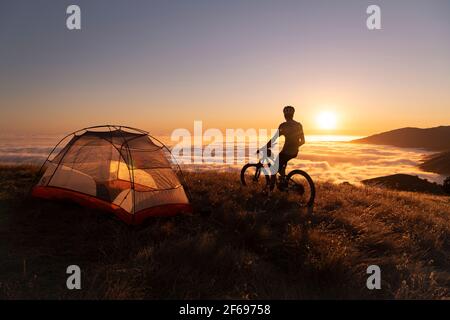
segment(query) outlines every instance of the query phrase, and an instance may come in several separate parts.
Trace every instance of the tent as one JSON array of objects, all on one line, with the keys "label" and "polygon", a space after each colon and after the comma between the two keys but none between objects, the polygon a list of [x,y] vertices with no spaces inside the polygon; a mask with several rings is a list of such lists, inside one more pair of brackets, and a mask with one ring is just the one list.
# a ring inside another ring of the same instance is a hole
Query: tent
[{"label": "tent", "polygon": [[[166,216],[192,212],[186,192],[180,168],[173,160],[169,149],[161,142],[144,131],[124,126],[107,125],[86,128],[75,132],[67,136],[58,143],[48,157],[41,169],[42,176],[32,190],[32,196],[47,199],[70,200],[91,208],[107,210],[115,214],[128,224],[139,224],[148,217],[157,216]],[[67,144],[56,153],[56,149],[68,140]]]}]

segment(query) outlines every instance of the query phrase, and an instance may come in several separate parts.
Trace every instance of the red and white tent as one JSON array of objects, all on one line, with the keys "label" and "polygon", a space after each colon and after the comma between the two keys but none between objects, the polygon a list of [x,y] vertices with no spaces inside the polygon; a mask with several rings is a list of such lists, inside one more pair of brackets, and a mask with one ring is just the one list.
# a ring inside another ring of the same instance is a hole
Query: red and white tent
[{"label": "red and white tent", "polygon": [[[169,160],[171,156],[169,149],[158,140],[142,130],[121,126],[107,125],[87,128],[73,133],[61,140],[51,153],[43,166],[45,171],[37,184],[32,191],[32,195],[38,198],[71,200],[92,208],[105,209],[112,212],[128,224],[138,224],[147,218],[153,216],[167,216],[182,213],[193,212],[179,175],[173,168],[173,164]],[[54,153],[58,146],[69,139],[68,143],[53,157]]]}]

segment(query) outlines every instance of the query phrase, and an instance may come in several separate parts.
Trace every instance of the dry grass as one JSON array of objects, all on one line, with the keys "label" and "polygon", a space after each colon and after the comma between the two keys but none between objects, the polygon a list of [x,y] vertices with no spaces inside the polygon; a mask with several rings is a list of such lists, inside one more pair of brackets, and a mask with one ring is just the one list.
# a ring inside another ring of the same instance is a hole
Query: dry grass
[{"label": "dry grass", "polygon": [[[450,296],[450,197],[445,197],[388,191],[370,187],[360,188],[346,185],[318,184],[317,201],[313,215],[298,207],[294,198],[275,191],[269,198],[260,192],[239,186],[238,173],[190,173],[189,178],[195,211],[195,215],[152,219],[145,226],[129,227],[108,214],[93,211],[70,204],[46,202],[25,198],[26,192],[36,171],[33,167],[0,167],[0,298],[15,299],[75,299],[164,299],[229,298],[246,299],[389,298],[438,299]],[[66,266],[76,264],[82,268],[82,291],[66,290]],[[366,267],[377,263],[382,269],[382,290],[366,290]]]}]

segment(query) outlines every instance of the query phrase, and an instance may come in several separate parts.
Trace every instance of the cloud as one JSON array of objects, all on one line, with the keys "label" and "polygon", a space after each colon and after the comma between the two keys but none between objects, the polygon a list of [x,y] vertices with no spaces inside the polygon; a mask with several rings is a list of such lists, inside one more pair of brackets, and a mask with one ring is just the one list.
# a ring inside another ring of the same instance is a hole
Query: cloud
[{"label": "cloud", "polygon": [[[420,149],[407,149],[394,147],[342,142],[310,142],[301,147],[298,157],[289,162],[288,170],[299,168],[308,172],[317,181],[329,181],[338,183],[346,181],[357,185],[361,180],[398,173],[416,175],[434,182],[442,183],[444,177],[437,174],[422,171],[418,166],[422,159],[431,153]],[[42,164],[53,147],[58,141],[60,137],[25,137],[19,138],[9,137],[8,139],[0,137],[0,163],[25,163]],[[238,172],[248,160],[248,156],[239,158],[236,164],[214,163],[210,156],[207,163],[199,164],[182,164],[183,170],[202,170],[231,171]],[[182,163],[190,158],[186,156],[177,160]]]},{"label": "cloud", "polygon": [[[423,157],[431,153],[420,149],[409,149],[386,146],[371,145],[340,142],[312,142],[302,146],[297,159],[292,159],[289,163],[288,170],[301,169],[307,171],[316,181],[328,181],[338,183],[346,181],[355,184],[359,184],[361,180],[382,176],[400,173],[415,175],[433,182],[442,183],[444,177],[440,175],[423,171],[417,167]],[[222,171],[239,170],[243,165],[230,165],[206,163],[199,165],[188,165],[182,166],[188,170],[211,170]],[[247,161],[249,159],[239,159]]]}]

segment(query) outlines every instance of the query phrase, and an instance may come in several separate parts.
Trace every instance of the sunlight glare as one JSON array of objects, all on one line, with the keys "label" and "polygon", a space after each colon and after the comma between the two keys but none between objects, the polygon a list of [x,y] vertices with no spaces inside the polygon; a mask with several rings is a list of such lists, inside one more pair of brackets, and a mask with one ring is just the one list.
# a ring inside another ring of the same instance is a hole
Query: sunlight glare
[{"label": "sunlight glare", "polygon": [[335,113],[327,111],[324,111],[319,114],[316,119],[318,127],[321,129],[326,130],[331,130],[336,128],[337,122],[337,118]]}]

